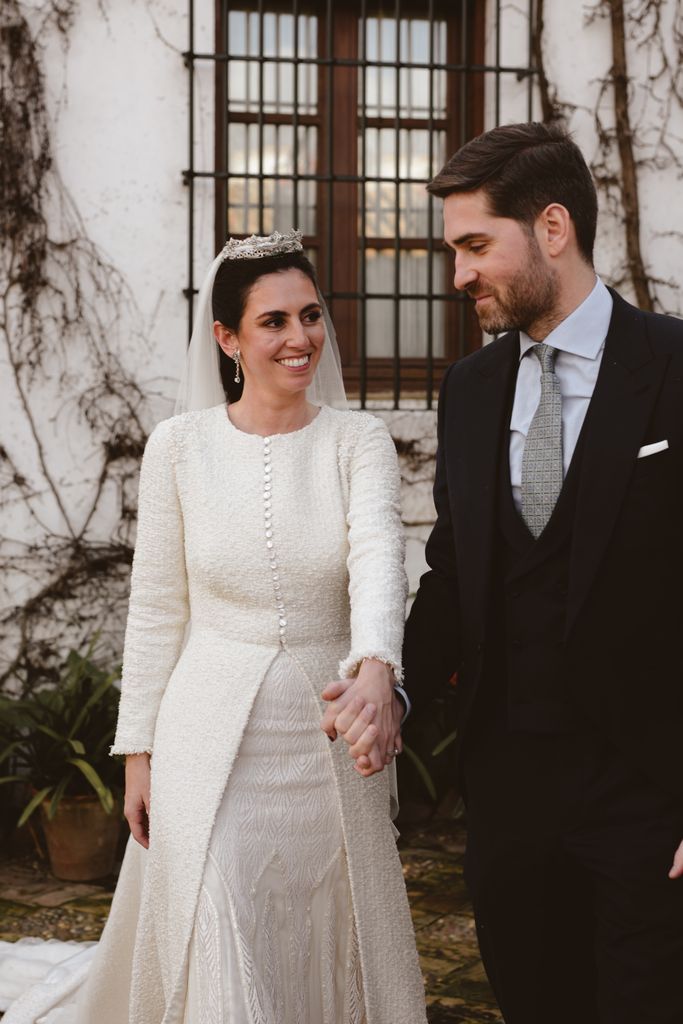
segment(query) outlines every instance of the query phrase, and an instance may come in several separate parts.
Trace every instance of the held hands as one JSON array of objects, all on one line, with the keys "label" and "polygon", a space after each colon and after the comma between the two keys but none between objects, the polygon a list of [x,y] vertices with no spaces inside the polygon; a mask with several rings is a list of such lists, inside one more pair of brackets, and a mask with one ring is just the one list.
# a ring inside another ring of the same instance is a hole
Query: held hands
[{"label": "held hands", "polygon": [[392,668],[375,659],[367,659],[362,662],[357,678],[331,682],[322,692],[323,699],[329,702],[320,726],[332,741],[341,735],[349,746],[349,755],[356,760],[356,770],[366,778],[379,771],[392,762],[395,750],[402,751],[400,724],[405,709],[393,691],[394,679]]},{"label": "held hands", "polygon": [[125,765],[125,785],[124,814],[127,820],[134,839],[147,850],[149,846],[150,775],[150,754],[141,754],[127,755]]}]

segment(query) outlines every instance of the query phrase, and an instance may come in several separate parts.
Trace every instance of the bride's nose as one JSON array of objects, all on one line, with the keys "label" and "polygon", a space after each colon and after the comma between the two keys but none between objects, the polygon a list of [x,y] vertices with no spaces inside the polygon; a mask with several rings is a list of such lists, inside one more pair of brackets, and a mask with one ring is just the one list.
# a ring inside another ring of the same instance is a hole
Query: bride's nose
[{"label": "bride's nose", "polygon": [[310,345],[309,339],[304,324],[297,320],[293,324],[288,336],[286,344],[296,349],[308,349]]}]

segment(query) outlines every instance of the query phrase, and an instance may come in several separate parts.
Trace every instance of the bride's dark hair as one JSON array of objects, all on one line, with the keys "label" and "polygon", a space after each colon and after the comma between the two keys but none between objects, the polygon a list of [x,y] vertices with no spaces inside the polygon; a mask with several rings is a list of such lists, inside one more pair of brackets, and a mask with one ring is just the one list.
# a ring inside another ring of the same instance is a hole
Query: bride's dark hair
[{"label": "bride's dark hair", "polygon": [[[212,310],[214,319],[234,331],[238,330],[245,310],[250,290],[259,278],[266,275],[294,269],[301,270],[317,288],[317,281],[314,267],[302,251],[253,259],[225,259],[217,269],[212,292]],[[234,361],[220,351],[220,368],[223,387],[230,402],[235,402],[241,398],[243,383],[234,383],[235,369]]]}]

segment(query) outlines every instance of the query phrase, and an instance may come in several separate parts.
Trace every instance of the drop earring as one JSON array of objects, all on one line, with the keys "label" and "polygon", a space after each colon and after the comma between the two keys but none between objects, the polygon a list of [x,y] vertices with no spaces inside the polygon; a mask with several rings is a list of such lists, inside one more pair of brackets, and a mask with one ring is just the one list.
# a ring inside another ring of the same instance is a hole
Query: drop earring
[{"label": "drop earring", "polygon": [[234,383],[239,384],[241,380],[240,371],[240,356],[239,349],[236,349],[232,357],[235,363],[235,372]]}]

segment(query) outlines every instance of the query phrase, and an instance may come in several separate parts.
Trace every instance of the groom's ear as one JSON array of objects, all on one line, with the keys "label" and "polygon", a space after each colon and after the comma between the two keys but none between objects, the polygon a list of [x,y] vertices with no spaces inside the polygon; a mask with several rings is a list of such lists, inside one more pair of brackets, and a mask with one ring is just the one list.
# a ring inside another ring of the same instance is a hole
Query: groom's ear
[{"label": "groom's ear", "polygon": [[537,219],[535,226],[536,234],[541,246],[550,257],[557,257],[563,254],[572,242],[576,243],[575,228],[571,217],[566,207],[558,203],[548,205],[541,213]]},{"label": "groom's ear", "polygon": [[237,337],[234,331],[226,327],[219,321],[215,321],[213,325],[214,336],[219,346],[227,356],[232,357],[238,346]]}]

